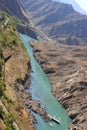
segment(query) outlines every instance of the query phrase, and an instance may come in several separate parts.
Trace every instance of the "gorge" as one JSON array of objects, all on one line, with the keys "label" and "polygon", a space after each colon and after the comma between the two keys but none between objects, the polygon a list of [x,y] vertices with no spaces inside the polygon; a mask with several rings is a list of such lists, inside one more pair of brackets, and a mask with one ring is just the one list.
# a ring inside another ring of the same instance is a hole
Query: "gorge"
[{"label": "gorge", "polygon": [[[0,101],[3,105],[0,104],[0,129],[5,130],[9,129],[10,130],[16,129],[29,130],[44,130],[42,129],[51,130],[68,130],[70,125],[71,130],[87,130],[87,95],[87,35],[86,30],[87,32],[87,16],[75,12],[72,6],[66,4],[58,3],[54,2],[50,0],[20,0],[7,0],[9,1],[1,0],[0,3],[0,64]],[[3,106],[7,109],[8,115],[3,110]],[[14,121],[18,125],[14,129]],[[4,60],[7,58],[9,60]]]}]

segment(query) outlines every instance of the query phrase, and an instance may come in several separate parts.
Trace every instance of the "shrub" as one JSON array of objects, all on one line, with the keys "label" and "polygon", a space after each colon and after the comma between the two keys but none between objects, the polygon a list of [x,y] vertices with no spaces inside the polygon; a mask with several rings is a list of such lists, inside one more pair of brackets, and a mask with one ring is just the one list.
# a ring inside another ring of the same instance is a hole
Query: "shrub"
[{"label": "shrub", "polygon": [[7,125],[5,129],[3,130],[14,130],[10,127],[12,126]]}]

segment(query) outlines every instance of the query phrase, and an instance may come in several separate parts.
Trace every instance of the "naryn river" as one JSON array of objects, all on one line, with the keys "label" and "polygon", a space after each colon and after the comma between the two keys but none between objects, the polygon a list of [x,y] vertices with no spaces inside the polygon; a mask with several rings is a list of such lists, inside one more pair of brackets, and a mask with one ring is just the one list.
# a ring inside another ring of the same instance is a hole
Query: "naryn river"
[{"label": "naryn river", "polygon": [[32,99],[37,100],[38,100],[43,108],[45,108],[46,112],[60,121],[60,124],[55,123],[57,122],[52,121],[46,122],[42,119],[40,115],[34,113],[35,119],[36,117],[37,123],[35,125],[36,130],[68,130],[69,124],[71,121],[66,112],[61,105],[57,102],[56,98],[52,95],[51,91],[51,87],[48,79],[46,75],[43,71],[39,64],[37,62],[33,55],[33,52],[31,46],[30,47],[29,42],[33,41],[35,40],[30,37],[26,35],[22,34],[20,34],[20,37],[25,46],[31,60],[32,73],[31,74],[31,84],[29,88],[29,92],[31,93],[32,97]]}]

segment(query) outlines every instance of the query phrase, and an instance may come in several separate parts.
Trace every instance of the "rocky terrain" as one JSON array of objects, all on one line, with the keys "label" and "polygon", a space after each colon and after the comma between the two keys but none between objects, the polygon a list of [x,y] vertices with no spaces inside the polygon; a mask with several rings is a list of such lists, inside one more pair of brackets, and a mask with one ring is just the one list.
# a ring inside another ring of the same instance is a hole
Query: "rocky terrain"
[{"label": "rocky terrain", "polygon": [[34,24],[40,29],[48,36],[53,39],[57,42],[64,44],[80,45],[84,45],[87,44],[87,32],[86,34],[87,26],[87,16],[83,15],[81,15],[75,11],[74,10],[71,5],[66,4],[58,2],[57,2],[50,0],[21,0],[23,4],[25,9],[28,13],[30,18],[32,19]]},{"label": "rocky terrain", "polygon": [[54,97],[55,95],[57,99],[67,111],[73,122],[73,123],[77,129],[78,130],[86,130],[87,128],[87,116],[86,118],[87,112],[87,46],[68,46],[51,43],[47,43],[45,42],[43,43],[37,42],[35,43],[31,43],[31,45],[33,48],[34,53],[37,60],[47,75],[49,79],[52,86],[52,90]]},{"label": "rocky terrain", "polygon": [[38,123],[37,122],[33,115],[32,116],[32,111],[35,113],[40,115],[44,120],[46,122],[50,120],[52,120],[48,113],[46,111],[41,105],[40,102],[32,99],[31,93],[24,91],[28,89],[31,81],[30,80],[30,71],[29,73],[24,80],[18,79],[17,80],[15,84],[15,88],[21,102],[22,102],[26,109],[31,120],[31,124],[33,127],[34,123]]}]

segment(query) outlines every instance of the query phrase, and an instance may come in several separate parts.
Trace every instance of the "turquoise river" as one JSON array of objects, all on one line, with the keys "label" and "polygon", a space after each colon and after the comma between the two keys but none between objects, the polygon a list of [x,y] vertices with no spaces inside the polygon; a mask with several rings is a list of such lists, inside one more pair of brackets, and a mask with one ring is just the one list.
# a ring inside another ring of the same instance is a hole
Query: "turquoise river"
[{"label": "turquoise river", "polygon": [[51,86],[49,81],[46,75],[43,71],[39,64],[37,62],[34,56],[33,57],[33,52],[31,46],[30,47],[29,42],[34,41],[35,41],[35,40],[28,36],[23,34],[20,34],[20,37],[25,46],[26,49],[29,55],[31,62],[32,71],[31,76],[31,84],[29,88],[29,92],[31,93],[32,97],[32,99],[39,101],[42,107],[45,108],[46,112],[60,121],[60,124],[55,123],[57,122],[52,121],[46,122],[42,119],[40,115],[38,114],[33,113],[37,121],[37,123],[35,123],[35,126],[36,130],[68,130],[69,125],[71,121],[63,107],[57,102],[56,98],[52,95],[51,90]]}]

